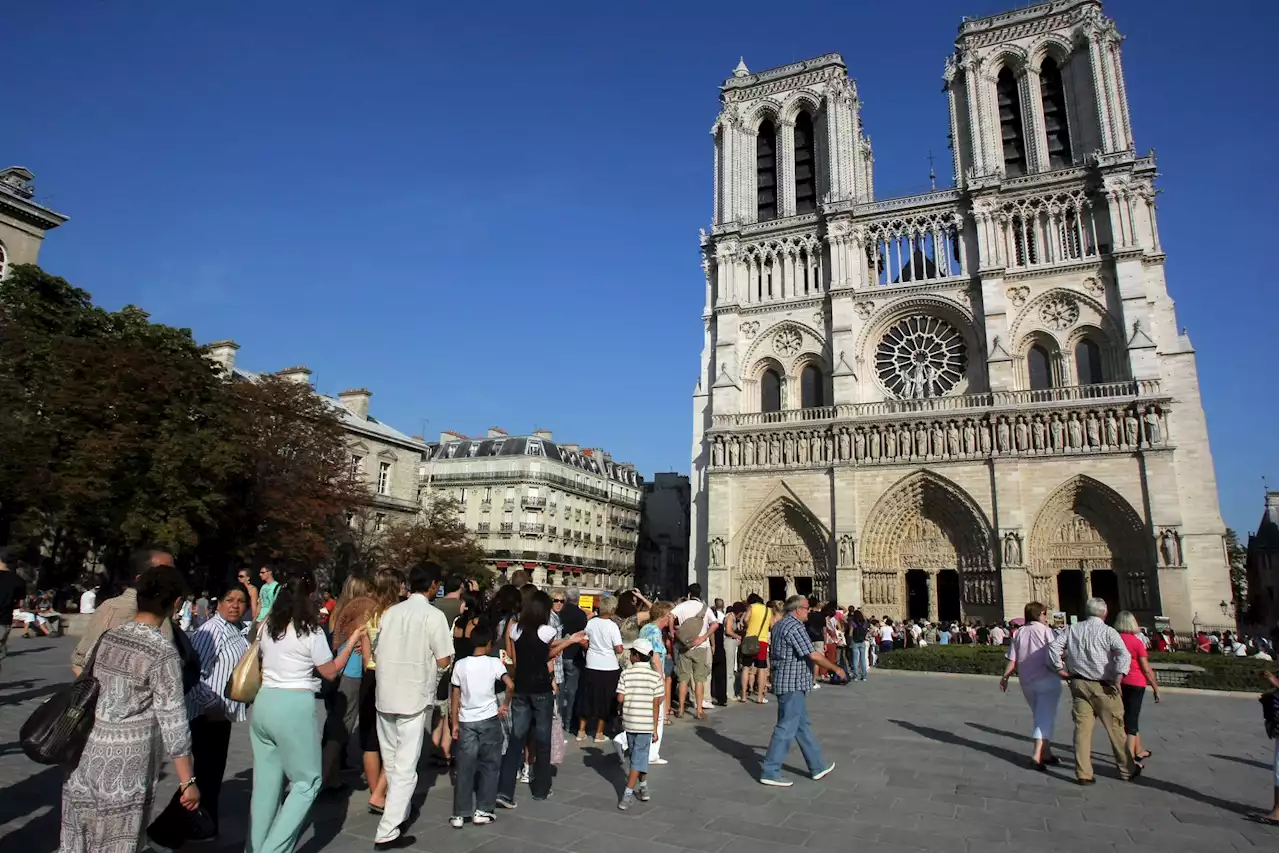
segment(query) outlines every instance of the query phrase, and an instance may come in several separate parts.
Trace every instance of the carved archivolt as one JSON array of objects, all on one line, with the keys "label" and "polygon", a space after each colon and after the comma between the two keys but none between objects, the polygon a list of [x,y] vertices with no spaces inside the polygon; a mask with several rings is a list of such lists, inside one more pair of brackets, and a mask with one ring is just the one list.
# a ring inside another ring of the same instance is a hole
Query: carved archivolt
[{"label": "carved archivolt", "polygon": [[921,471],[910,475],[886,492],[872,510],[862,537],[862,564],[870,570],[905,570],[914,568],[984,570],[992,566],[990,528],[981,510],[971,498],[952,482],[932,472]]},{"label": "carved archivolt", "polygon": [[1062,288],[1054,288],[1039,294],[1036,298],[1024,303],[1011,323],[1008,340],[1020,342],[1028,335],[1041,330],[1051,330],[1055,333],[1066,331],[1078,325],[1084,325],[1101,329],[1106,337],[1101,343],[1122,339],[1118,329],[1103,305],[1092,296]]},{"label": "carved archivolt", "polygon": [[827,532],[811,512],[793,499],[781,497],[766,506],[747,527],[739,544],[737,566],[735,573],[734,594],[740,597],[751,591],[766,593],[769,576],[787,578],[789,589],[794,589],[794,578],[808,577],[813,579],[814,595],[825,597],[830,587]]},{"label": "carved archivolt", "polygon": [[[755,336],[741,363],[745,365],[754,365],[760,358],[773,356],[783,363],[792,363],[797,353],[812,353],[821,354],[825,347],[822,337],[818,332],[803,323],[788,319],[779,322],[765,329],[760,329],[758,325],[753,329]],[[747,380],[759,377],[748,375],[741,378]]]}]

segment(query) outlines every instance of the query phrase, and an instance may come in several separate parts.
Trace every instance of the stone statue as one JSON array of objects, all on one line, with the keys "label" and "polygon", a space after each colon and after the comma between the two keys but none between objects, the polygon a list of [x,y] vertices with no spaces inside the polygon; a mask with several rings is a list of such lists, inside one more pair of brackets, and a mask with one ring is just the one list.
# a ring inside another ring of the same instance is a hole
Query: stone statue
[{"label": "stone statue", "polygon": [[1024,416],[1018,416],[1014,426],[1014,446],[1020,452],[1025,452],[1028,448],[1028,429]]},{"label": "stone statue", "polygon": [[1095,413],[1091,412],[1087,415],[1086,428],[1086,433],[1087,443],[1089,447],[1100,447],[1100,433],[1099,422]]},{"label": "stone statue", "polygon": [[947,433],[947,449],[949,454],[954,457],[960,455],[961,449],[961,440],[960,431],[954,421],[949,422]]},{"label": "stone statue", "polygon": [[849,535],[841,536],[839,544],[839,557],[841,566],[851,566],[853,563],[853,544],[852,539]]},{"label": "stone statue", "polygon": [[878,429],[869,430],[868,441],[868,448],[870,457],[874,460],[878,460],[881,455],[881,435]]},{"label": "stone statue", "polygon": [[812,433],[810,437],[810,458],[812,462],[817,463],[823,461],[822,456],[822,437],[817,433]]},{"label": "stone statue", "polygon": [[928,442],[928,431],[924,422],[917,425],[915,436],[915,451],[917,456],[922,458],[927,456],[929,451]]},{"label": "stone statue", "polygon": [[1059,415],[1055,413],[1052,417],[1049,427],[1050,437],[1050,445],[1053,450],[1062,450],[1064,447],[1064,427]]},{"label": "stone statue", "polygon": [[781,442],[777,435],[773,435],[769,441],[769,463],[775,465],[779,464],[781,460],[782,447]]},{"label": "stone statue", "polygon": [[945,452],[944,441],[944,434],[941,426],[938,422],[934,422],[930,431],[930,450],[933,456],[943,456]]},{"label": "stone statue", "polygon": [[794,462],[795,458],[795,440],[792,433],[786,433],[783,445],[783,455],[784,464],[790,464]]},{"label": "stone statue", "polygon": [[[854,436],[854,451],[856,460],[861,460],[865,457],[866,449],[866,441],[862,431],[858,430]],[[842,455],[847,455],[848,445],[848,437],[847,433],[842,433],[841,436],[842,450],[841,448]]]},{"label": "stone statue", "polygon": [[894,430],[891,428],[884,431],[884,436],[883,440],[884,448],[884,456],[888,459],[894,459],[897,455],[897,438]]},{"label": "stone statue", "polygon": [[1144,420],[1146,424],[1146,437],[1147,441],[1150,446],[1155,446],[1161,442],[1161,431],[1160,416],[1154,407],[1148,407]]},{"label": "stone statue", "polygon": [[1004,564],[1007,566],[1018,566],[1022,564],[1021,544],[1018,535],[1012,532],[1006,533],[1004,544]]},{"label": "stone statue", "polygon": [[730,467],[738,467],[740,450],[738,441],[735,437],[730,443],[729,448],[729,461]]},{"label": "stone statue", "polygon": [[720,566],[724,565],[724,541],[719,538],[714,538],[710,544],[710,552],[711,564],[714,566]]},{"label": "stone statue", "polygon": [[966,421],[963,431],[964,452],[969,455],[973,454],[975,449],[976,434],[972,421]]},{"label": "stone statue", "polygon": [[1077,413],[1073,412],[1069,415],[1068,425],[1067,423],[1069,444],[1072,449],[1078,449],[1083,445],[1082,427],[1078,417]]},{"label": "stone statue", "polygon": [[1138,421],[1132,410],[1126,411],[1124,422],[1124,428],[1126,445],[1133,447],[1137,446],[1139,441],[1139,426]]},{"label": "stone statue", "polygon": [[1043,452],[1045,448],[1046,436],[1046,428],[1043,419],[1037,415],[1032,421],[1031,425],[1032,439],[1032,446],[1035,451],[1039,452]]},{"label": "stone statue", "polygon": [[798,463],[802,465],[808,464],[809,460],[809,443],[805,436],[801,435],[799,439],[797,448],[798,454]]},{"label": "stone statue", "polygon": [[978,435],[979,447],[982,455],[989,455],[992,449],[990,427],[989,422],[979,422],[977,429]]},{"label": "stone statue", "polygon": [[1108,410],[1105,415],[1104,423],[1105,443],[1107,447],[1119,447],[1119,424],[1113,410]]},{"label": "stone statue", "polygon": [[[902,424],[897,431],[898,435],[898,457],[905,458],[911,456],[912,452],[912,433],[910,428],[907,424]],[[892,426],[888,429],[892,430]]]},{"label": "stone statue", "polygon": [[829,462],[834,461],[834,454],[833,456],[834,445],[833,438],[830,433],[826,433],[823,437],[823,442],[825,451],[824,458]]},{"label": "stone statue", "polygon": [[[850,450],[849,433],[842,429],[839,435],[839,454],[841,460],[848,460],[850,455]],[[860,452],[856,458],[861,458]]]},{"label": "stone statue", "polygon": [[723,466],[725,461],[724,452],[724,446],[721,440],[717,439],[714,443],[713,448],[713,465],[717,467]]},{"label": "stone statue", "polygon": [[1178,537],[1175,531],[1166,528],[1161,534],[1161,555],[1166,566],[1177,566],[1182,565]]},{"label": "stone statue", "polygon": [[1007,419],[1003,417],[999,419],[997,427],[997,446],[1000,453],[1007,453],[1010,448],[1010,431]]}]

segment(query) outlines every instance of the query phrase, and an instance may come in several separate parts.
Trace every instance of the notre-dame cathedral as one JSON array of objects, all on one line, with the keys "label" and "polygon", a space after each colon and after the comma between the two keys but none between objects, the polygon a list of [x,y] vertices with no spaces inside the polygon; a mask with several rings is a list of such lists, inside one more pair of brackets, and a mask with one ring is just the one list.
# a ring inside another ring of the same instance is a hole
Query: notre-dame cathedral
[{"label": "notre-dame cathedral", "polygon": [[871,140],[861,122],[859,93],[838,53],[754,73],[742,62],[721,86],[721,111],[715,123],[714,221],[702,238],[706,293],[701,371],[694,395],[692,575],[716,598],[810,593],[895,618],[994,618],[1019,616],[1030,599],[1074,615],[1095,595],[1149,623],[1164,615],[1179,629],[1220,618],[1219,601],[1231,599],[1216,484],[1191,341],[1177,324],[1156,220],[1154,156],[1135,151],[1121,57],[1121,37],[1096,0],[1056,1],[963,23],[943,70],[956,186],[906,198],[876,198]]}]

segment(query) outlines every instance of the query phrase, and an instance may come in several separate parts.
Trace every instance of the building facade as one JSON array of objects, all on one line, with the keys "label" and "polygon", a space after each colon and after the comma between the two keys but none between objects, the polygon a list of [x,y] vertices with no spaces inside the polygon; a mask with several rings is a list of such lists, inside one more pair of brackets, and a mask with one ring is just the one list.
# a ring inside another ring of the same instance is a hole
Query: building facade
[{"label": "building facade", "polygon": [[425,501],[440,493],[459,502],[459,517],[487,555],[487,565],[498,573],[525,567],[538,585],[578,587],[587,595],[633,586],[642,479],[632,464],[615,462],[606,451],[553,442],[551,431],[538,430],[527,436],[513,436],[498,428],[491,428],[483,439],[452,432],[442,432],[439,442],[430,445],[420,480]]},{"label": "building facade", "polygon": [[[317,393],[332,409],[345,430],[352,475],[364,484],[369,494],[368,517],[352,521],[368,528],[367,534],[379,534],[391,524],[412,521],[419,513],[419,470],[427,450],[427,444],[423,439],[406,435],[370,415],[369,406],[372,395],[366,388],[341,392],[336,398]],[[209,358],[223,366],[228,374],[245,381],[257,381],[262,375],[236,366],[236,354],[240,346],[229,339],[205,345]],[[307,367],[292,367],[276,372],[277,376],[303,384],[309,384],[311,372]]]},{"label": "building facade", "polygon": [[1257,531],[1248,535],[1245,566],[1246,596],[1243,613],[1236,614],[1239,629],[1249,635],[1265,637],[1276,643],[1279,601],[1277,595],[1277,585],[1280,578],[1280,492],[1268,491],[1265,499],[1264,512]]},{"label": "building facade", "polygon": [[689,477],[678,473],[656,473],[652,481],[644,482],[636,561],[636,584],[649,598],[662,597],[673,599],[684,593],[688,581],[689,559],[689,527],[691,490]]},{"label": "building facade", "polygon": [[905,198],[875,198],[871,143],[862,126],[858,91],[836,53],[754,74],[742,62],[721,88],[722,109],[713,129],[715,152],[714,221],[702,240],[706,293],[700,378],[694,396],[692,575],[717,597],[807,592],[895,617],[994,619],[1019,616],[1030,599],[1073,614],[1094,594],[1150,623],[1161,614],[1181,628],[1214,615],[1230,592],[1217,490],[1191,341],[1177,326],[1155,214],[1155,157],[1135,153],[1117,31],[1095,0],[1060,0],[963,23],[944,73],[956,187]]},{"label": "building facade", "polygon": [[35,202],[34,174],[22,167],[0,168],[0,278],[4,278],[12,264],[37,264],[39,251],[46,233],[67,221],[67,217]]}]

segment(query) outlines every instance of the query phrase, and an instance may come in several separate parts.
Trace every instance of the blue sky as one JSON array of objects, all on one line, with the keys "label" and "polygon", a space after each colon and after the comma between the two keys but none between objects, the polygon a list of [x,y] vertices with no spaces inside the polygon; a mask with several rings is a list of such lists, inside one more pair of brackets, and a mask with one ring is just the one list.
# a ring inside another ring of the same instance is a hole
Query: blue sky
[{"label": "blue sky", "polygon": [[[605,448],[644,472],[689,468],[692,392],[701,342],[702,283],[696,231],[711,218],[711,129],[719,84],[743,55],[754,70],[841,51],[858,85],[877,160],[876,191],[881,198],[928,189],[928,152],[938,160],[939,186],[950,184],[947,111],[939,77],[961,18],[1006,10],[1013,2],[788,4],[590,3],[449,5],[411,2],[24,2],[8,4],[4,50],[9,94],[0,159],[35,171],[39,199],[72,218],[46,241],[41,264],[87,289],[108,308],[137,303],[160,321],[193,329],[197,340],[236,339],[241,365],[261,371],[305,363],[324,393],[366,385],[374,415],[409,432],[553,429],[557,438]],[[1263,474],[1277,485],[1276,118],[1253,90],[1275,79],[1275,5],[1135,2],[1108,7],[1125,36],[1127,86],[1139,150],[1159,149],[1161,227],[1171,294],[1196,346],[1225,519],[1244,533],[1261,517]]]}]

